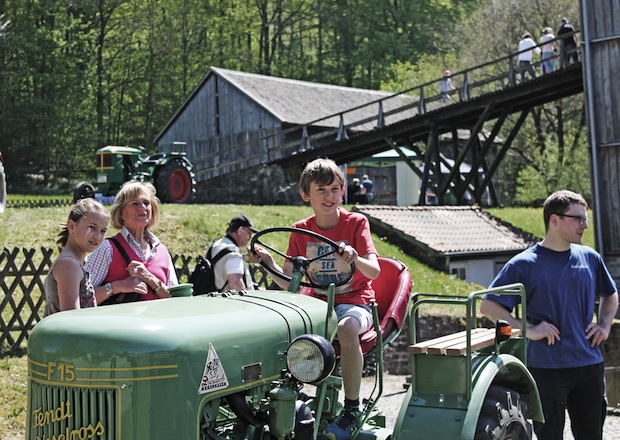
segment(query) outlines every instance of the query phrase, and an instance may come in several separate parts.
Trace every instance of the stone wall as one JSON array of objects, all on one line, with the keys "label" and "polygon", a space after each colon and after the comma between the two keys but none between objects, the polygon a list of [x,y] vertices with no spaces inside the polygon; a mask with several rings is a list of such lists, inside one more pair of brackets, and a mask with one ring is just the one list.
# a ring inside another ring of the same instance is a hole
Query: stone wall
[{"label": "stone wall", "polygon": [[611,367],[620,367],[620,323],[613,323],[611,331],[609,338],[602,345],[602,351],[606,366]]},{"label": "stone wall", "polygon": [[[261,205],[301,205],[302,201],[299,195],[298,181],[303,168],[301,165],[289,168],[283,168],[277,165],[267,165],[249,170],[236,172],[197,183],[196,188],[196,203],[231,203]],[[356,174],[349,175],[345,178],[360,177],[367,173],[374,183],[374,204],[396,205],[396,179],[395,166],[378,168],[357,167]]]},{"label": "stone wall", "polygon": [[301,169],[284,169],[276,165],[271,165],[233,173],[206,181],[197,183],[196,190],[196,203],[228,203],[258,205],[301,205],[302,201],[299,195],[298,182]]}]

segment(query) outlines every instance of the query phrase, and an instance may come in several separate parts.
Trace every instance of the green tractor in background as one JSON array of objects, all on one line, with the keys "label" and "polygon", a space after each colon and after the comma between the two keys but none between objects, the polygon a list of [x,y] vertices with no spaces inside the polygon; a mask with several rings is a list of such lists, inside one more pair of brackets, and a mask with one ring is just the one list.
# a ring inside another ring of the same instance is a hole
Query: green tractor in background
[{"label": "green tractor in background", "polygon": [[195,192],[195,180],[191,163],[184,152],[158,153],[149,156],[143,147],[136,148],[125,146],[107,146],[97,150],[97,163],[96,167],[97,179],[97,190],[88,182],[80,182],[74,189],[74,202],[81,198],[90,197],[95,197],[105,202],[111,201],[123,183],[132,180],[152,183],[156,189],[158,198],[164,203],[187,203],[193,200]]}]

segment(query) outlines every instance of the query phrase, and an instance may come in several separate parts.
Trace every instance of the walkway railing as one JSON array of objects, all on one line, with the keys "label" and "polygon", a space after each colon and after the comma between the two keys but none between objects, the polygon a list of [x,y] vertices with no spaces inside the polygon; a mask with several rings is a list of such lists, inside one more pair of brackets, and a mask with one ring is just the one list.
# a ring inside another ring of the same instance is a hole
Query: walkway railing
[{"label": "walkway railing", "polygon": [[[196,159],[201,165],[197,167],[199,174],[208,174],[207,178],[217,175],[218,169],[229,167],[240,169],[244,164],[269,164],[315,148],[348,139],[350,135],[375,129],[380,129],[395,123],[445,107],[442,103],[442,95],[439,91],[439,83],[442,77],[379,99],[284,130],[256,133],[230,148],[219,148],[214,152]],[[519,79],[518,55],[529,50],[512,53],[508,55],[472,68],[452,73],[451,78],[456,90],[449,92],[458,99],[449,101],[448,105],[464,102],[484,95],[498,92],[516,86],[523,81]],[[562,39],[574,36],[567,34],[544,44],[554,43],[560,48],[551,59],[559,70],[565,68]],[[531,63],[540,76],[541,60]],[[257,144],[262,144],[260,148],[248,148]]]}]

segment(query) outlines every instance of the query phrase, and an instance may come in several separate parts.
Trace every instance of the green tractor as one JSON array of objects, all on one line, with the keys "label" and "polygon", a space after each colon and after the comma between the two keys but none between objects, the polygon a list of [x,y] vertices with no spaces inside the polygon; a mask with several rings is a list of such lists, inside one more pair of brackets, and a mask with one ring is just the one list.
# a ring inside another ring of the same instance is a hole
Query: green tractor
[{"label": "green tractor", "polygon": [[153,183],[156,189],[158,198],[164,203],[187,203],[193,200],[195,192],[195,181],[192,165],[184,152],[160,153],[148,155],[143,147],[137,148],[125,146],[107,146],[97,150],[97,192],[91,184],[81,181],[74,189],[74,201],[80,198],[93,197],[96,192],[101,194],[105,202],[115,195],[123,183],[133,180]]},{"label": "green tractor", "polygon": [[[306,270],[313,260],[283,255],[266,235],[272,233],[300,233],[314,236],[326,243],[324,257],[334,253],[339,245],[313,232],[288,228],[269,228],[255,235],[250,246],[263,245],[294,264],[289,291],[267,290],[215,293],[107,306],[57,313],[37,323],[28,340],[28,396],[26,440],[56,439],[250,440],[315,440],[340,411],[342,381],[338,373],[338,345],[335,339],[336,317],[333,308],[336,284],[317,286],[309,279],[302,281]],[[373,306],[374,328],[360,337],[363,351],[376,357],[375,391],[364,400],[363,422],[354,439],[462,439],[532,439],[530,416],[539,421],[542,417],[536,385],[525,367],[525,335],[512,334],[510,328],[475,329],[475,300],[488,291],[475,292],[464,299],[423,298],[413,302],[410,271],[396,259],[380,258],[381,276],[373,282],[377,297]],[[410,322],[412,380],[394,427],[387,428],[380,406],[383,378],[383,348],[399,334],[408,317]],[[465,306],[467,314],[467,331],[423,342],[416,341],[416,310],[425,304],[444,301]],[[302,294],[306,285],[328,289],[328,302]],[[525,295],[522,286],[514,285],[490,290],[498,294]]]}]

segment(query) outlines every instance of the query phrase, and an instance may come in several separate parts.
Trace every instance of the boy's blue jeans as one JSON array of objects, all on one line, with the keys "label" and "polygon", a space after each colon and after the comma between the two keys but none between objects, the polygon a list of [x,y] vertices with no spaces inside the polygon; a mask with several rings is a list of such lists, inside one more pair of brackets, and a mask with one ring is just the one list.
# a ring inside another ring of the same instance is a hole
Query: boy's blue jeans
[{"label": "boy's blue jeans", "polygon": [[604,363],[575,368],[555,369],[529,368],[538,386],[545,419],[545,423],[534,422],[534,430],[538,440],[562,440],[565,423],[565,414],[567,410],[571,423],[571,429],[575,440],[601,440],[607,405],[605,396]]}]

